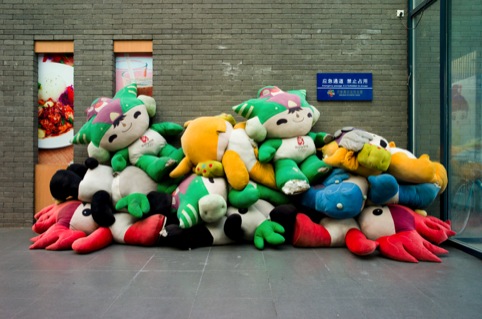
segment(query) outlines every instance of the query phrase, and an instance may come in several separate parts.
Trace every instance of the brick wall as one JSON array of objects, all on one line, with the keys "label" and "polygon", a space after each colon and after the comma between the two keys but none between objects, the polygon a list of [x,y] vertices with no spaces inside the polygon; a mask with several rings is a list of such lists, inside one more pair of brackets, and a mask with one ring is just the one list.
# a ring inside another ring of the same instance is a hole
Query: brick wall
[{"label": "brick wall", "polygon": [[[0,184],[0,226],[22,226],[31,224],[33,211],[34,167],[37,160],[36,129],[36,57],[32,49],[36,40],[74,40],[76,129],[83,124],[83,111],[97,96],[112,96],[114,85],[113,40],[148,39],[153,41],[154,77],[154,96],[160,105],[157,116],[158,121],[174,121],[180,123],[199,116],[231,111],[230,107],[254,96],[259,88],[265,85],[277,85],[283,89],[307,89],[310,102],[318,107],[322,115],[314,130],[332,132],[343,126],[353,125],[381,134],[403,146],[407,144],[407,32],[395,16],[397,9],[406,9],[406,1],[319,0],[266,2],[262,1],[188,0],[84,1],[79,5],[78,1],[4,0],[0,3]],[[316,101],[316,72],[373,72],[374,97],[372,102],[353,102],[321,103]],[[75,146],[75,160],[82,161],[86,155],[85,147]]]}]

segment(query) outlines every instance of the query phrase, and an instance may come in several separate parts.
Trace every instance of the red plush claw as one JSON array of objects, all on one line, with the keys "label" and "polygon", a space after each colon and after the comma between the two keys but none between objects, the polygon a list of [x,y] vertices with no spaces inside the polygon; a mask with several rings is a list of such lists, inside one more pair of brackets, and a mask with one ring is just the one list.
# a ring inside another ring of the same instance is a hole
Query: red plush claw
[{"label": "red plush claw", "polygon": [[419,261],[442,262],[436,255],[447,254],[448,251],[431,243],[418,234],[415,230],[411,231],[403,231],[393,235],[381,237],[376,240],[379,245],[380,252],[385,256],[395,260],[417,263]]},{"label": "red plush claw", "polygon": [[77,253],[81,254],[85,254],[97,251],[110,245],[114,241],[113,236],[111,230],[107,227],[100,227],[88,236],[77,240],[72,244],[72,249]]},{"label": "red plush claw", "polygon": [[70,229],[62,225],[56,224],[48,229],[47,231],[31,239],[33,243],[30,247],[30,249],[62,250],[67,250],[72,249],[73,242],[82,237],[86,236],[85,232]]},{"label": "red plush claw", "polygon": [[445,222],[435,217],[431,216],[427,216],[425,217],[415,212],[411,211],[411,213],[414,217],[415,221],[415,226],[418,233],[423,237],[432,243],[436,244],[440,244],[446,240],[450,237],[455,235],[457,233],[451,230],[451,224],[449,220]]},{"label": "red plush claw", "polygon": [[79,201],[69,201],[58,204],[53,204],[49,205],[42,209],[34,215],[36,221],[32,228],[34,232],[39,234],[43,233],[56,223],[59,216],[59,213],[65,211],[63,210],[68,210],[72,212],[76,209],[81,202]]},{"label": "red plush claw", "polygon": [[346,245],[349,251],[353,253],[360,256],[364,256],[372,254],[376,250],[378,246],[378,242],[368,239],[359,229],[353,228],[346,233],[345,239]]}]

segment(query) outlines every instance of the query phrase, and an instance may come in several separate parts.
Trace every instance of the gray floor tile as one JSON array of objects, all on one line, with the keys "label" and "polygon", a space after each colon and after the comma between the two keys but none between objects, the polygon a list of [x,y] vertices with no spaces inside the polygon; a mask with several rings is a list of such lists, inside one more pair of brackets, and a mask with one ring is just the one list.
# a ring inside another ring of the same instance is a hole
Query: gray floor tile
[{"label": "gray floor tile", "polygon": [[0,229],[0,318],[66,318],[73,317],[98,318],[227,318],[287,318],[438,318],[479,318],[482,311],[482,261],[451,246],[443,246],[451,252],[442,258],[442,263],[421,262],[416,264],[394,261],[377,255],[366,258],[355,256],[344,248],[300,249],[289,246],[269,247],[261,252],[251,245],[210,247],[184,251],[167,248],[112,245],[92,254],[79,255],[71,251],[28,250],[29,239],[34,235],[30,229],[7,229]]}]

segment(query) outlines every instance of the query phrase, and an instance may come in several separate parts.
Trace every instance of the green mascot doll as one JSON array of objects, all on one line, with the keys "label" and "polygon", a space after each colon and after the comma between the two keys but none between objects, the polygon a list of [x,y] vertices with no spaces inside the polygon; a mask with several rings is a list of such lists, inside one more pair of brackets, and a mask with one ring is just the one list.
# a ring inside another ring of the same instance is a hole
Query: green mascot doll
[{"label": "green mascot doll", "polygon": [[249,137],[255,141],[262,143],[259,149],[259,161],[263,163],[273,161],[275,168],[275,178],[278,189],[288,195],[300,194],[310,188],[310,184],[319,180],[330,171],[330,166],[326,164],[316,156],[317,149],[332,140],[332,136],[326,133],[315,133],[310,131],[320,116],[320,112],[306,101],[306,90],[296,90],[285,92],[274,86],[268,86],[259,90],[257,98],[249,100],[239,105],[232,107],[234,111],[247,119],[245,129]]},{"label": "green mascot doll", "polygon": [[88,120],[74,137],[73,144],[88,144],[88,156],[95,158],[101,163],[107,163],[111,160],[111,165],[116,172],[121,171],[130,164],[137,166],[146,172],[154,181],[158,182],[170,172],[184,156],[182,149],[178,149],[168,143],[163,136],[177,136],[183,131],[183,127],[179,124],[168,122],[150,124],[150,119],[156,115],[156,103],[152,97],[141,95],[137,96],[137,84],[130,84],[119,91],[112,99],[103,97],[96,99],[87,111]]}]

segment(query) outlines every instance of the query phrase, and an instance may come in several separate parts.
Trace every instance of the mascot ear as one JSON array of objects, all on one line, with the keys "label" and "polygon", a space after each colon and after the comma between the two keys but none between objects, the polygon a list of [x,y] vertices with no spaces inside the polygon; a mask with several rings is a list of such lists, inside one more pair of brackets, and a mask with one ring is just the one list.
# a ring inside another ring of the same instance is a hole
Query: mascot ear
[{"label": "mascot ear", "polygon": [[75,144],[87,144],[91,142],[91,127],[93,119],[91,119],[83,125],[73,138],[72,142]]},{"label": "mascot ear", "polygon": [[254,141],[258,142],[262,142],[266,139],[267,131],[266,129],[261,122],[260,123],[259,117],[255,117],[246,121],[246,127],[245,129],[248,136],[252,137]]},{"label": "mascot ear", "polygon": [[78,191],[79,185],[83,178],[75,172],[71,170],[67,169],[62,170],[58,170],[52,177],[50,181],[50,189],[51,195],[57,200],[64,201],[71,197],[76,200],[78,196]]},{"label": "mascot ear", "polygon": [[156,114],[156,104],[155,99],[149,96],[143,95],[139,95],[137,98],[143,102],[146,107],[149,117],[153,118]]},{"label": "mascot ear", "polygon": [[89,143],[88,147],[87,148],[89,156],[95,158],[101,163],[110,163],[110,159],[111,157],[109,152],[105,149],[104,148],[95,146],[93,143]]},{"label": "mascot ear", "polygon": [[72,172],[74,173],[83,179],[87,171],[88,167],[85,165],[75,163],[71,163],[67,168],[67,170]]},{"label": "mascot ear", "polygon": [[91,205],[91,209],[92,217],[97,224],[102,227],[108,227],[115,223],[115,219],[114,214],[115,210],[112,204],[111,197],[106,191],[97,191],[93,196]]}]

